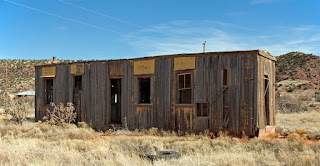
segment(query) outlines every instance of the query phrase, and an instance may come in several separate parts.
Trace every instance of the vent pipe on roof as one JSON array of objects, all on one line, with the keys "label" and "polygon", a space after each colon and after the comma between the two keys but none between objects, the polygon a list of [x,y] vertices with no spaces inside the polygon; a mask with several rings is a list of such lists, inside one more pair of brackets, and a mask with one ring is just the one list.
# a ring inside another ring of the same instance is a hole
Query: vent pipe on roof
[{"label": "vent pipe on roof", "polygon": [[205,53],[205,48],[206,40],[203,44],[203,53]]},{"label": "vent pipe on roof", "polygon": [[53,57],[53,59],[52,63],[58,63],[56,61],[56,57]]}]

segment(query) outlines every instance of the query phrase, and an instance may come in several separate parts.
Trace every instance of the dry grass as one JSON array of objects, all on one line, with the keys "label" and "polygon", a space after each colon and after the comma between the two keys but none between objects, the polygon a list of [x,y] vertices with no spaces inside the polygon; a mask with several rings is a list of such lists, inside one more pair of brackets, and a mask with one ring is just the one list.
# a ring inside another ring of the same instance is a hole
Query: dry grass
[{"label": "dry grass", "polygon": [[312,138],[313,137],[320,136],[320,111],[318,110],[314,110],[312,111],[302,112],[298,113],[294,113],[286,114],[278,113],[276,117],[276,121],[277,125],[276,130],[283,135],[287,135],[295,132],[301,134],[305,134],[311,137]]},{"label": "dry grass", "polygon": [[[80,128],[73,125],[67,125],[63,128],[58,126],[42,123],[25,122],[22,126],[13,124],[13,123],[2,119],[0,122],[0,165],[133,165],[219,165],[320,165],[320,143],[306,143],[305,130],[299,129],[300,134],[293,133],[288,136],[288,141],[284,140],[278,139],[276,134],[265,138],[242,139],[229,137],[222,134],[219,138],[210,139],[211,136],[209,132],[198,135],[192,134],[188,134],[184,136],[179,136],[179,133],[162,131],[154,128],[148,130],[136,131],[123,131],[100,133],[92,130],[82,123]],[[180,152],[183,155],[179,159],[150,161],[139,157],[140,152],[154,152],[157,150],[172,150]],[[281,119],[280,125],[288,126],[284,122],[289,122],[290,116],[300,116],[293,114],[278,116],[277,120]],[[311,112],[310,114],[301,116],[310,118],[319,112]],[[313,132],[309,127],[305,127],[309,131]],[[314,125],[310,122],[305,124]]]}]

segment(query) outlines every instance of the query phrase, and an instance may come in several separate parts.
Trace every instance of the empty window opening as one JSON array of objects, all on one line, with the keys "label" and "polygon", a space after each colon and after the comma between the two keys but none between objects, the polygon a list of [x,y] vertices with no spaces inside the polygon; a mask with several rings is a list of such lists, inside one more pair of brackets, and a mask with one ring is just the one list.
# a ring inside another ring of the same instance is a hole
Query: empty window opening
[{"label": "empty window opening", "polygon": [[82,90],[82,76],[75,76],[74,79],[75,83],[74,81],[74,89],[77,90]]},{"label": "empty window opening", "polygon": [[227,86],[228,84],[228,71],[229,70],[225,69],[223,71],[223,86]]},{"label": "empty window opening", "polygon": [[144,104],[150,104],[151,102],[151,79],[149,78],[138,78],[139,88],[139,103]]},{"label": "empty window opening", "polygon": [[197,103],[197,117],[207,117],[208,115],[208,107],[207,103]]},{"label": "empty window opening", "polygon": [[178,103],[181,104],[191,104],[192,89],[191,86],[191,74],[189,73],[185,74],[179,74],[178,77],[179,86],[178,91]]},{"label": "empty window opening", "polygon": [[46,96],[45,94],[46,100],[45,99],[46,103],[47,104],[51,104],[49,103],[53,102],[53,79],[46,79],[45,82],[45,92]]}]

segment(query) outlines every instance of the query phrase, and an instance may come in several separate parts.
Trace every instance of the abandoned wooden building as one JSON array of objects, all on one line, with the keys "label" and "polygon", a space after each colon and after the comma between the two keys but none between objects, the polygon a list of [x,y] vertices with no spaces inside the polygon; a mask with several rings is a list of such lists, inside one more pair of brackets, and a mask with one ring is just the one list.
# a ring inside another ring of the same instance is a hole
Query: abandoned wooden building
[{"label": "abandoned wooden building", "polygon": [[209,130],[214,133],[221,131],[227,131],[231,134],[238,135],[245,134],[254,136],[268,125],[275,125],[275,59],[268,51],[254,50],[248,51],[216,52],[170,55],[128,59],[82,62],[36,66],[36,121],[41,120],[46,114],[50,101],[57,104],[70,102],[74,103],[77,114],[77,121],[84,121],[97,130],[108,130],[111,124],[125,124],[130,130],[155,127],[160,129],[190,132]]}]

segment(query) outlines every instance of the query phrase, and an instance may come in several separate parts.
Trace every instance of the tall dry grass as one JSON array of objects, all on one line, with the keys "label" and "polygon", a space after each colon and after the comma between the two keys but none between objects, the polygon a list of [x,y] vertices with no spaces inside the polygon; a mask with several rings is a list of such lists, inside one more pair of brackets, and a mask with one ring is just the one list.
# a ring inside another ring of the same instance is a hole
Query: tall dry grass
[{"label": "tall dry grass", "polygon": [[[264,138],[242,139],[229,137],[224,135],[213,139],[206,133],[198,135],[192,134],[180,136],[176,133],[160,131],[156,129],[128,132],[129,131],[100,133],[86,127],[78,127],[74,125],[68,125],[64,127],[56,126],[43,123],[37,123],[27,122],[20,126],[7,121],[2,120],[0,123],[0,165],[152,165],[254,165],[316,165],[320,164],[320,143],[315,143],[305,144],[305,138],[299,135],[291,135],[289,141],[280,140],[271,136]],[[172,150],[180,152],[182,155],[180,159],[150,161],[139,157],[140,152],[154,152],[158,150]]]},{"label": "tall dry grass", "polygon": [[318,110],[314,110],[310,111],[296,113],[292,113],[288,114],[282,113],[278,113],[276,117],[276,121],[277,125],[276,130],[283,135],[288,135],[288,134],[296,132],[306,134],[312,138],[320,137],[320,111]]},{"label": "tall dry grass", "polygon": [[[0,165],[118,165],[143,165],[249,165],[320,165],[320,143],[308,141],[303,130],[295,134],[296,128],[303,128],[312,132],[317,132],[316,127],[318,123],[319,112],[305,112],[300,114],[279,114],[277,117],[277,123],[284,128],[292,128],[292,133],[288,133],[288,139],[278,139],[276,134],[268,137],[248,139],[249,138],[232,138],[222,133],[219,137],[211,139],[212,135],[208,132],[200,134],[189,134],[164,131],[154,128],[147,130],[125,131],[118,131],[96,132],[83,123],[80,123],[79,127],[73,124],[60,126],[52,125],[48,123],[34,122],[27,121],[21,126],[0,117]],[[152,162],[147,159],[138,157],[142,153],[154,153],[159,150],[171,150],[180,152],[182,156],[178,159],[166,160],[157,160]]]}]

